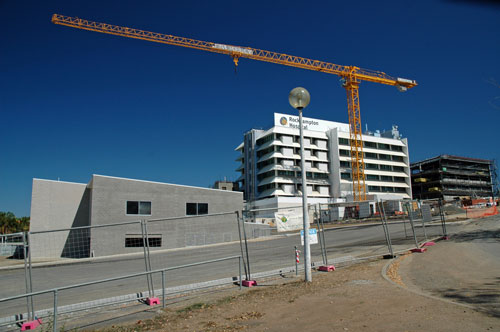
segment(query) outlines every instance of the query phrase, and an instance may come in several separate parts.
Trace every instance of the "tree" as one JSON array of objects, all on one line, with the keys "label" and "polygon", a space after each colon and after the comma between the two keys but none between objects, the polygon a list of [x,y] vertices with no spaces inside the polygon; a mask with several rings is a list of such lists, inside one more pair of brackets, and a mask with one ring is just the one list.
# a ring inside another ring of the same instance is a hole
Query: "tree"
[{"label": "tree", "polygon": [[18,219],[12,212],[6,212],[0,211],[0,234],[6,234],[25,231],[29,230],[30,217],[22,217]]}]

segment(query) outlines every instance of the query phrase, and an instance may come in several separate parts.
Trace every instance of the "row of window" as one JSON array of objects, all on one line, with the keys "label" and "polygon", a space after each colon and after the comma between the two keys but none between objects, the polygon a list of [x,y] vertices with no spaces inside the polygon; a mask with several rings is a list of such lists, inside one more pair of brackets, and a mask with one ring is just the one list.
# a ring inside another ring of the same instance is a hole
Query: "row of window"
[{"label": "row of window", "polygon": [[[364,147],[369,148],[387,150],[394,151],[403,152],[403,148],[402,146],[386,144],[384,143],[378,143],[374,142],[364,141],[363,144]],[[340,145],[350,145],[350,140],[345,138],[339,138],[338,140]]]},{"label": "row of window", "polygon": [[[295,166],[300,167],[301,161],[300,159],[289,159],[275,158],[271,158],[264,161],[257,163],[257,169],[261,169],[269,165],[274,164],[280,164],[286,166]],[[323,170],[327,171],[328,167],[326,162],[308,161],[306,163],[306,170],[308,166],[307,163],[309,163],[312,168],[321,168],[320,165],[324,166]],[[242,170],[242,174],[244,174],[244,170]],[[282,161],[286,161],[286,163],[284,162]],[[290,164],[287,163],[289,162]]]},{"label": "row of window", "polygon": [[[258,175],[257,178],[260,181],[268,177],[272,177],[276,176],[285,177],[296,178],[301,177],[301,172],[299,171],[295,171],[277,170],[279,171],[272,170]],[[327,173],[306,172],[306,177],[309,179],[328,179],[328,173]]]},{"label": "row of window", "polygon": [[380,192],[399,193],[406,193],[407,188],[396,187],[378,186],[368,186],[368,192]]},{"label": "row of window", "polygon": [[[379,175],[366,174],[365,177],[367,181],[377,181],[390,182],[394,182],[405,183],[405,178],[403,177]],[[341,175],[341,179],[347,180],[351,180],[351,174],[346,172],[342,172]]]},{"label": "row of window", "polygon": [[[142,215],[151,216],[151,201],[126,201],[126,215]],[[186,215],[204,215],[208,214],[208,203],[186,203]]]},{"label": "row of window", "polygon": [[[405,168],[401,166],[394,166],[390,165],[378,164],[365,163],[365,169],[368,170],[378,170],[387,171],[400,172],[404,172]],[[352,164],[348,161],[340,161],[340,165],[341,167],[350,168]]]},{"label": "row of window", "polygon": [[[300,148],[285,147],[285,148],[278,146],[270,146],[262,150],[257,151],[257,157],[259,158],[269,153],[274,152],[274,151],[283,153],[283,149],[289,149],[290,157],[293,149],[293,154],[298,155],[300,155]],[[326,151],[319,151],[305,148],[304,151],[307,159],[308,155],[317,157],[321,159],[327,159],[327,156]]]},{"label": "row of window", "polygon": [[[260,138],[256,141],[256,145],[259,146],[263,145],[268,142],[272,141],[276,139],[278,140],[282,140],[283,135],[284,136],[289,138],[291,142],[296,143],[300,143],[300,136],[294,135],[293,136],[289,135],[275,134],[271,134]],[[314,145],[318,145],[319,141],[325,142],[321,144],[327,145],[326,144],[327,140],[309,137],[305,137],[304,140],[310,140],[310,143]]]},{"label": "row of window", "polygon": [[[284,186],[292,186],[296,189],[293,190],[301,191],[302,189],[302,184],[300,183],[291,184],[287,184],[269,183],[271,184],[261,185],[263,186],[258,186],[258,191],[261,193],[265,191],[265,190],[274,189],[283,189]],[[310,190],[323,192],[323,190],[319,188],[325,188],[325,186],[309,184],[307,186]]]},{"label": "row of window", "polygon": [[[388,155],[384,154],[380,154],[368,152],[364,152],[364,158],[369,159],[373,159],[390,161],[403,162],[404,160],[402,156]],[[340,149],[339,151],[339,155],[342,156],[350,156],[350,151],[348,150]]]}]

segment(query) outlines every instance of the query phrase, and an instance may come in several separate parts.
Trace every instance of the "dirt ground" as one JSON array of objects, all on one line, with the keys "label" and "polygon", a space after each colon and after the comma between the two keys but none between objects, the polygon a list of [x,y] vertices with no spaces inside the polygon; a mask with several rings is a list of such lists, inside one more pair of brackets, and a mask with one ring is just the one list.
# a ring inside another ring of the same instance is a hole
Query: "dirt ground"
[{"label": "dirt ground", "polygon": [[[307,284],[302,281],[295,281],[284,284],[263,284],[242,293],[224,294],[209,296],[187,306],[169,308],[152,320],[139,320],[129,325],[115,326],[99,331],[270,331],[385,331],[500,331],[500,315],[482,312],[471,308],[417,294],[418,281],[411,280],[412,268],[420,264],[419,260],[430,252],[441,252],[441,242],[424,254],[416,254],[400,257],[389,273],[393,277],[400,278],[399,282],[405,286],[400,287],[384,278],[381,273],[388,260],[380,260],[340,269],[333,272],[313,274],[313,282]],[[413,291],[405,289],[406,283],[410,283]]]}]

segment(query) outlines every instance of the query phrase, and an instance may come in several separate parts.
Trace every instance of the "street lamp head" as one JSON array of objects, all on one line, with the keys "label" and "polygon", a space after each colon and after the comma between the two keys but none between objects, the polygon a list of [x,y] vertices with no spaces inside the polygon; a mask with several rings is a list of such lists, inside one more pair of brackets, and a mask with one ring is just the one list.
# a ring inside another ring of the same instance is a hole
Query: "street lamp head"
[{"label": "street lamp head", "polygon": [[290,105],[296,109],[301,110],[306,107],[307,107],[310,101],[310,95],[308,91],[304,88],[302,87],[297,87],[293,89],[292,89],[289,95],[289,101]]}]

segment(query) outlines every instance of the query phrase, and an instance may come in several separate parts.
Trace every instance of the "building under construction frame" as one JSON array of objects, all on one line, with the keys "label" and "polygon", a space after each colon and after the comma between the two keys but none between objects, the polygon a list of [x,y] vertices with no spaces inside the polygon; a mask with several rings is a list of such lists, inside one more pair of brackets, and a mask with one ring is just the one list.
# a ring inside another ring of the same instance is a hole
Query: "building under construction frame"
[{"label": "building under construction frame", "polygon": [[449,200],[465,198],[481,198],[492,197],[494,194],[494,183],[492,179],[496,176],[495,164],[493,160],[470,158],[448,155],[442,155],[414,163],[410,164],[413,199],[429,199],[440,198],[445,200]]}]

